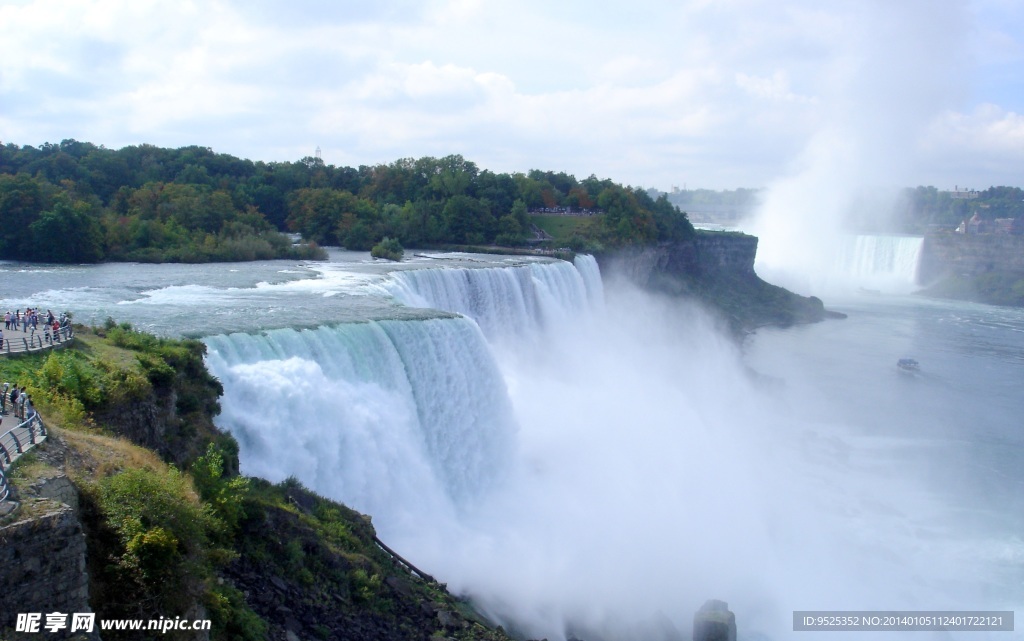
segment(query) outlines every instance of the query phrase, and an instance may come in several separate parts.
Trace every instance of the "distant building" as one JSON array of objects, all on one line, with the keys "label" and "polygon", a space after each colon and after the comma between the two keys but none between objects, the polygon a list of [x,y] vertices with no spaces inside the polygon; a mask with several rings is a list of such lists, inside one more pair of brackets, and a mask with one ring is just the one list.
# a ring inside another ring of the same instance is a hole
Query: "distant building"
[{"label": "distant building", "polygon": [[985,234],[989,233],[998,234],[1024,235],[1024,217],[1012,218],[1002,218],[991,221],[982,219],[976,211],[970,219],[962,221],[955,231],[958,233],[971,235],[978,234]]},{"label": "distant building", "polygon": [[975,190],[971,189],[960,190],[956,185],[953,191],[940,192],[940,193],[947,194],[954,199],[974,199],[979,197],[979,192]]},{"label": "distant building", "polygon": [[973,216],[968,220],[963,221],[958,227],[956,231],[959,233],[971,235],[977,234],[988,233],[992,230],[992,223],[983,219],[979,215],[976,211]]}]

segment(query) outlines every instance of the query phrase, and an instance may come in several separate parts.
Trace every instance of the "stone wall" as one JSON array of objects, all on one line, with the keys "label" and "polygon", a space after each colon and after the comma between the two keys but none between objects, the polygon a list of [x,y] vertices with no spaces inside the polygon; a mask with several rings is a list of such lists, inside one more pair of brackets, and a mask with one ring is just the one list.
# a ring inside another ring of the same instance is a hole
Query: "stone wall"
[{"label": "stone wall", "polygon": [[[86,542],[82,527],[72,507],[52,499],[41,498],[25,500],[18,512],[19,520],[0,528],[0,630],[14,629],[18,613],[36,612],[45,614],[55,612],[68,614],[90,611],[88,600],[88,576],[86,570]],[[62,484],[56,483],[51,489],[59,492]],[[46,638],[63,638],[58,634],[47,634]]]},{"label": "stone wall", "polygon": [[945,232],[928,234],[924,240],[917,278],[924,286],[948,276],[975,276],[992,272],[1024,272],[1024,236],[997,234],[972,235]]}]

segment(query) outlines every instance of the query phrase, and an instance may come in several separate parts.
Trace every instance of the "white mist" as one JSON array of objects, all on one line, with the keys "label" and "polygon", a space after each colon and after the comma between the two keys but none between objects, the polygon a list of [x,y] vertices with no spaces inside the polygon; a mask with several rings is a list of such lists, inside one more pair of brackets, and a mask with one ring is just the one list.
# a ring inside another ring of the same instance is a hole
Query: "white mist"
[{"label": "white mist", "polygon": [[[449,329],[468,320],[395,321],[379,342],[337,339],[338,330],[319,329],[297,343],[291,333],[250,338],[211,339],[211,366],[225,384],[223,421],[240,439],[244,469],[277,480],[293,474],[316,490],[370,512],[382,539],[507,626],[531,638],[610,640],[687,638],[694,610],[709,598],[725,599],[738,615],[742,638],[789,638],[793,609],[937,609],[981,603],[982,568],[971,568],[950,533],[933,525],[951,522],[950,509],[921,482],[922,470],[901,458],[900,421],[915,421],[913,416],[888,417],[882,412],[843,409],[810,371],[802,372],[785,352],[761,350],[758,365],[765,374],[785,373],[785,380],[752,375],[738,350],[703,311],[689,304],[650,297],[626,285],[609,289],[603,306],[586,262],[572,278],[564,264],[532,268],[530,278],[499,278],[482,270],[433,274],[463,292],[503,281],[522,287],[512,298],[534,301],[520,308],[540,314],[522,331],[484,341],[480,333]],[[548,296],[556,281],[576,293],[563,299]],[[881,437],[864,427],[875,421],[892,436]],[[289,425],[288,444],[276,443],[282,425]],[[292,393],[279,383],[300,376]],[[560,314],[542,309],[569,300]],[[422,404],[414,390],[433,391]],[[464,278],[480,278],[468,290]]]}]

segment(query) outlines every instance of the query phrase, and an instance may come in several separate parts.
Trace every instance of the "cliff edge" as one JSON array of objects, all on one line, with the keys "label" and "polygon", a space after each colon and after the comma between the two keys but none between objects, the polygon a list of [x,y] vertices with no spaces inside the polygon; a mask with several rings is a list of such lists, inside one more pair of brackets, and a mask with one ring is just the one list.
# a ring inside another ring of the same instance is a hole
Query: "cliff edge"
[{"label": "cliff edge", "polygon": [[698,231],[694,239],[648,246],[633,246],[596,254],[602,272],[612,278],[621,277],[646,290],[673,296],[688,296],[698,299],[723,316],[734,332],[745,333],[762,326],[789,326],[794,324],[820,321],[829,316],[821,300],[815,297],[804,297],[764,281],[755,273],[754,266],[758,241],[757,237],[736,232]]}]

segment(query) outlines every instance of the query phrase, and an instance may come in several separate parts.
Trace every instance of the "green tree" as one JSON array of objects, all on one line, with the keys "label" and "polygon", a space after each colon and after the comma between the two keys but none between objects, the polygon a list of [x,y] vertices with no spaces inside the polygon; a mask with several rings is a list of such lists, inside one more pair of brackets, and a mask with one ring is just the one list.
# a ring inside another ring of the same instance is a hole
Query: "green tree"
[{"label": "green tree", "polygon": [[72,204],[60,197],[52,209],[44,212],[30,226],[29,230],[32,241],[32,258],[39,261],[65,263],[82,262],[100,262],[104,257],[102,243],[103,235],[98,218],[93,215],[88,204],[81,201]]},{"label": "green tree", "polygon": [[0,175],[0,251],[0,259],[28,260],[32,255],[32,238],[29,231],[31,226],[46,207],[47,200],[41,182],[24,174],[14,176]]}]

